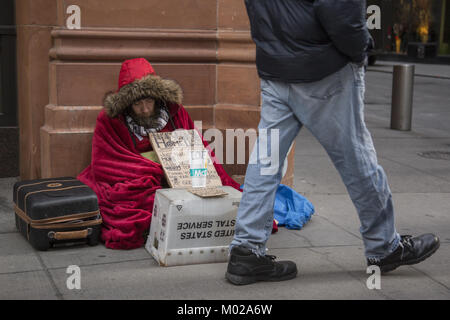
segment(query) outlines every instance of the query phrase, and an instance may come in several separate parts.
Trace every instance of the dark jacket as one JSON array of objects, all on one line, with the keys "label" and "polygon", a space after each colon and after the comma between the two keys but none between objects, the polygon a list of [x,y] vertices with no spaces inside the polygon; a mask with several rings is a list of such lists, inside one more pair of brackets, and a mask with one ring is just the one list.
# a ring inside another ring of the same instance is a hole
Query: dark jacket
[{"label": "dark jacket", "polygon": [[337,71],[349,62],[360,63],[364,61],[370,37],[366,24],[366,0],[245,0],[251,27],[252,37],[256,45],[256,60],[259,76],[264,79],[296,83],[317,81]]}]

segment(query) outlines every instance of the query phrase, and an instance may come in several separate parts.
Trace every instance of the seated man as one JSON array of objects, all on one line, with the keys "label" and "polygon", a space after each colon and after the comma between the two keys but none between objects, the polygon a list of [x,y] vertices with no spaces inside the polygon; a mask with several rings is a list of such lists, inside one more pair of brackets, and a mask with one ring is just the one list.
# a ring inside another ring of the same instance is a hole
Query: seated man
[{"label": "seated man", "polygon": [[[161,165],[142,156],[141,154],[152,150],[148,136],[148,132],[158,132],[173,131],[180,128],[194,129],[193,122],[182,105],[182,91],[179,85],[171,80],[163,79],[156,75],[150,63],[142,58],[124,61],[120,70],[118,91],[108,94],[104,101],[104,108],[98,116],[92,144],[92,163],[76,177],[89,186],[96,192],[103,221],[102,238],[107,248],[120,249],[131,249],[143,246],[150,226],[155,190],[168,186]],[[239,184],[232,180],[220,164],[214,163],[215,168],[223,184],[241,191]],[[203,141],[206,148],[207,143]]]}]

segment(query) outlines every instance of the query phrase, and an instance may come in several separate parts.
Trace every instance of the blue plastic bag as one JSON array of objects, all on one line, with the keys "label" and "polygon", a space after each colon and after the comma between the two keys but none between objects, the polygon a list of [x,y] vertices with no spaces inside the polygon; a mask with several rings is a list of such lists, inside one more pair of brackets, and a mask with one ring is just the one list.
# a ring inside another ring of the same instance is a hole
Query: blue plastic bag
[{"label": "blue plastic bag", "polygon": [[[300,230],[311,218],[315,211],[314,207],[311,202],[291,188],[281,183],[277,189],[274,206],[274,219],[278,221],[278,226],[284,226],[289,229]],[[241,185],[241,189],[243,189],[243,185]]]},{"label": "blue plastic bag", "polygon": [[277,190],[274,206],[274,217],[278,222],[278,226],[284,226],[289,229],[300,230],[311,218],[312,214],[314,214],[314,207],[311,202],[291,188],[285,185],[280,184]]}]

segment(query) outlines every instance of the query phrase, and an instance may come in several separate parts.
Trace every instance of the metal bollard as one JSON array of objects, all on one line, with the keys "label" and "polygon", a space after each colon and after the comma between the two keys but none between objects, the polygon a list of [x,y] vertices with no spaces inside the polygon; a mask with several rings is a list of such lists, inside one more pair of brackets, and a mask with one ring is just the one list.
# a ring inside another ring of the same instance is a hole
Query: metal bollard
[{"label": "metal bollard", "polygon": [[393,69],[392,101],[391,114],[391,129],[407,131],[411,131],[412,114],[413,96],[414,78],[415,66],[406,64],[407,65],[395,65]]}]

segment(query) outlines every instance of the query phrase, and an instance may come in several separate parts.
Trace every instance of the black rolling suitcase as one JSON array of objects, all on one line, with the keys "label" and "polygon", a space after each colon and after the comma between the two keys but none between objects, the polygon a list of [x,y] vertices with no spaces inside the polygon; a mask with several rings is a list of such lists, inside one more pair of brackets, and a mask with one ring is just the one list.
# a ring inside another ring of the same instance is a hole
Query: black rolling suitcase
[{"label": "black rolling suitcase", "polygon": [[24,181],[16,182],[13,189],[13,198],[15,211],[16,227],[37,250],[46,250],[55,245],[84,242],[93,245],[98,244],[102,220],[99,211],[97,197],[94,191],[80,181],[72,177],[53,178]]}]

